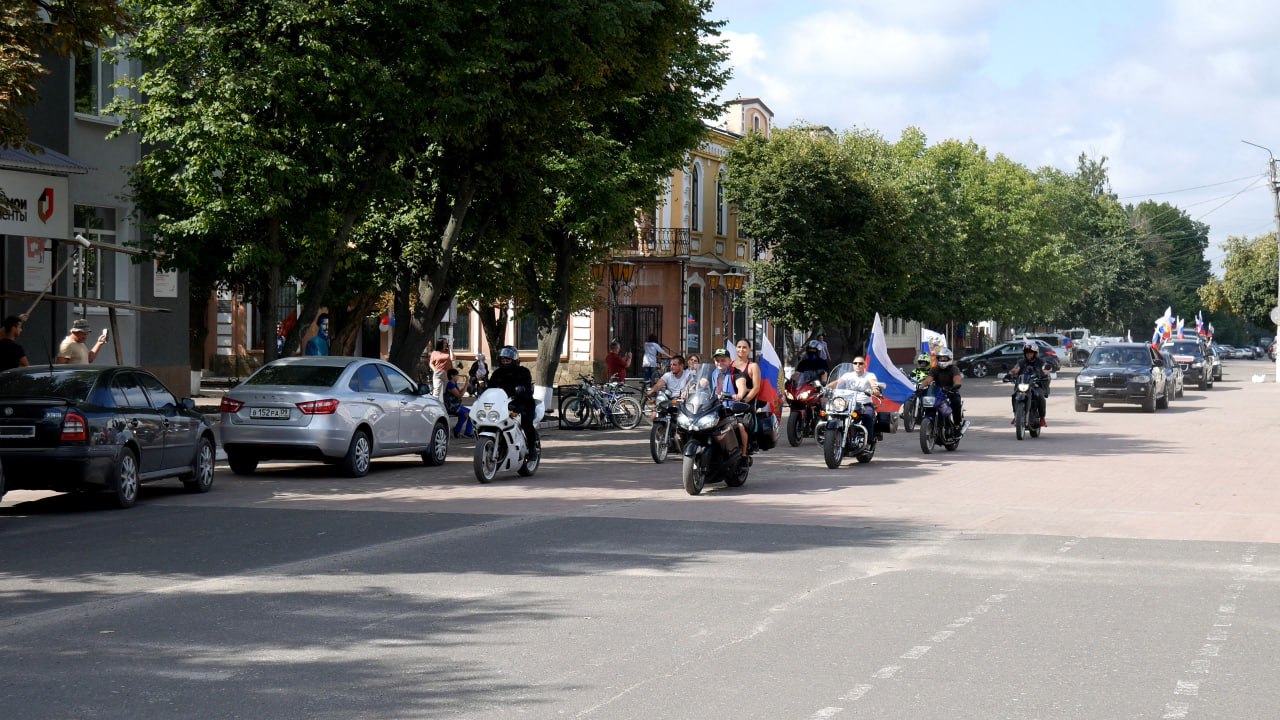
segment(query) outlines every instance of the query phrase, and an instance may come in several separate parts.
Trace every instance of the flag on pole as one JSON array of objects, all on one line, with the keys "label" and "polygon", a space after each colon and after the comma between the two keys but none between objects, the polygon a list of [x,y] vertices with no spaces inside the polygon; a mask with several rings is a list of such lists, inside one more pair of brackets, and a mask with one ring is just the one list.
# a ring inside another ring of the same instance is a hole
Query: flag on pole
[{"label": "flag on pole", "polygon": [[1197,312],[1196,319],[1196,331],[1197,335],[1204,335],[1205,333],[1204,325],[1202,315],[1202,310]]},{"label": "flag on pole", "polygon": [[762,346],[759,361],[762,386],[757,396],[758,401],[768,404],[772,413],[777,416],[781,416],[781,397],[778,389],[781,385],[780,381],[782,368],[782,363],[767,335],[762,335]]},{"label": "flag on pole", "polygon": [[874,319],[866,358],[868,371],[874,374],[879,382],[885,384],[880,411],[893,412],[899,411],[914,392],[915,386],[890,360],[880,317],[877,312]]},{"label": "flag on pole", "polygon": [[947,347],[946,337],[943,334],[921,327],[921,339],[920,352],[925,354],[934,355],[939,349]]},{"label": "flag on pole", "polygon": [[1176,323],[1176,330],[1178,339],[1184,339],[1184,323],[1183,318],[1179,317]]},{"label": "flag on pole", "polygon": [[1126,342],[1133,342],[1131,332],[1132,331],[1127,329],[1126,332]]}]

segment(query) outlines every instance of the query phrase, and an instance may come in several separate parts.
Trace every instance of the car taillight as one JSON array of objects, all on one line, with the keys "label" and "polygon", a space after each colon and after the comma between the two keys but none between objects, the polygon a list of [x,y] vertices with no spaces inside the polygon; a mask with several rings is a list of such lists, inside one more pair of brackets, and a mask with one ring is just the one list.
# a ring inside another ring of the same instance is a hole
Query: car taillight
[{"label": "car taillight", "polygon": [[64,418],[61,435],[61,441],[87,441],[87,422],[84,417],[76,413],[68,412]]},{"label": "car taillight", "polygon": [[220,412],[236,413],[244,406],[243,402],[229,398],[223,397],[220,404]]},{"label": "car taillight", "polygon": [[333,414],[336,410],[339,404],[338,399],[326,399],[322,400],[310,401],[296,404],[297,408],[305,415],[322,415]]}]

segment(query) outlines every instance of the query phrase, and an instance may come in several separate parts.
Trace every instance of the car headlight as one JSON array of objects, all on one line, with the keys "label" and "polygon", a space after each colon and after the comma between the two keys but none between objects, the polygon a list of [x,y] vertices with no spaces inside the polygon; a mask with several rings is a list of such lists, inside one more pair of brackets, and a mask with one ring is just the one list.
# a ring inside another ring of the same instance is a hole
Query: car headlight
[{"label": "car headlight", "polygon": [[1202,361],[1196,361],[1191,364],[1191,367],[1199,368],[1204,366]]},{"label": "car headlight", "polygon": [[1078,376],[1076,379],[1076,384],[1079,386],[1092,386],[1094,383],[1094,376]]},{"label": "car headlight", "polygon": [[1138,384],[1145,384],[1151,382],[1151,378],[1146,375],[1137,375],[1132,378],[1131,381]]},{"label": "car headlight", "polygon": [[847,412],[849,408],[849,402],[847,398],[841,397],[837,397],[832,399],[830,406],[831,411],[839,413]]}]

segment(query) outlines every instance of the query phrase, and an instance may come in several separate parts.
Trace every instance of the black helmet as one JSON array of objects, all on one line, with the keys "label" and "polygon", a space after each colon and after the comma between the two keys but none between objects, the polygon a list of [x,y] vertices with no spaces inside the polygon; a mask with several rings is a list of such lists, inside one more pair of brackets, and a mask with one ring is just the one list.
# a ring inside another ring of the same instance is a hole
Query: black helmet
[{"label": "black helmet", "polygon": [[499,355],[499,359],[508,359],[513,361],[518,361],[519,354],[517,350],[514,346],[508,345],[501,348]]}]

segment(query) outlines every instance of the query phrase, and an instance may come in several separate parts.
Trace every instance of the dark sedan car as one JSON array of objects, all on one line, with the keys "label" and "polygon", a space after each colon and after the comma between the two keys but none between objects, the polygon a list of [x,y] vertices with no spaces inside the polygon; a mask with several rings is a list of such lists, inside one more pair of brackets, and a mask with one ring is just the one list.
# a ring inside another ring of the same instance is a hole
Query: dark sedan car
[{"label": "dark sedan car", "polygon": [[1152,346],[1144,343],[1114,343],[1095,348],[1075,380],[1075,411],[1086,412],[1090,407],[1101,408],[1107,403],[1139,404],[1147,412],[1153,412],[1158,408],[1167,408],[1173,387],[1167,382],[1164,360]]},{"label": "dark sedan car", "polygon": [[[983,378],[989,375],[1007,373],[1023,356],[1024,340],[1018,340],[997,345],[984,352],[960,358],[956,364],[965,375],[977,378]],[[1041,340],[1031,340],[1037,344],[1039,357],[1049,364],[1051,371],[1056,372],[1060,370],[1060,360],[1056,351],[1048,344]]]},{"label": "dark sedan car", "polygon": [[189,398],[179,401],[157,378],[144,370],[126,367],[95,367],[82,364],[18,368],[0,373],[0,457],[7,490],[38,489],[61,491],[106,490],[113,504],[124,509],[136,503],[140,483],[172,477],[179,478],[190,492],[207,492],[213,485],[215,454],[214,434]]}]

